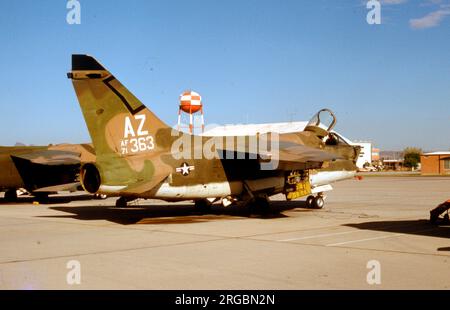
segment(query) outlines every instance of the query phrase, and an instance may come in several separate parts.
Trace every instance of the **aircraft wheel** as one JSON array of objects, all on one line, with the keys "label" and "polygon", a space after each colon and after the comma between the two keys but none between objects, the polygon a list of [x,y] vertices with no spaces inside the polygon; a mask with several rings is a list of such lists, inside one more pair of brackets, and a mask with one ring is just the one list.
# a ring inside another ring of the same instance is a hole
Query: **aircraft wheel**
[{"label": "aircraft wheel", "polygon": [[44,203],[47,202],[49,197],[47,196],[50,196],[46,193],[35,193],[33,194],[35,198],[38,202]]},{"label": "aircraft wheel", "polygon": [[313,199],[312,204],[313,208],[318,209],[322,209],[324,206],[324,202],[325,204],[323,197],[321,196],[317,196]]},{"label": "aircraft wheel", "polygon": [[311,195],[307,197],[306,201],[307,207],[312,208],[313,206],[313,204],[314,196]]},{"label": "aircraft wheel", "polygon": [[4,198],[5,200],[10,202],[17,201],[17,193],[15,189],[8,189],[5,193]]},{"label": "aircraft wheel", "polygon": [[121,197],[117,199],[115,205],[118,208],[126,208],[127,206],[127,199],[125,197]]},{"label": "aircraft wheel", "polygon": [[195,208],[200,211],[203,212],[209,212],[211,209],[212,204],[206,199],[200,199],[202,200],[197,200],[193,203],[195,203]]},{"label": "aircraft wheel", "polygon": [[266,214],[270,212],[270,202],[268,198],[266,197],[256,197],[254,201],[251,206],[252,206],[252,211],[256,209],[257,213],[264,214]]}]

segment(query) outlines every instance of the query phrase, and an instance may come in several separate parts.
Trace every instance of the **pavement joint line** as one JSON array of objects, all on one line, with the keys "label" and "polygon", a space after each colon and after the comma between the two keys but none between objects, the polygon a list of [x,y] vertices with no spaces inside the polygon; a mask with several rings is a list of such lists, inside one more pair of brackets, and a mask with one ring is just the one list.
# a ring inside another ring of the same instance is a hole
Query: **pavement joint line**
[{"label": "pavement joint line", "polygon": [[362,242],[375,240],[384,239],[401,236],[405,236],[416,233],[434,230],[437,228],[431,228],[429,229],[419,230],[406,233],[400,233],[385,235],[376,237],[368,238],[363,239],[346,241],[337,243],[329,244],[325,245],[328,247],[332,247],[349,244]]},{"label": "pavement joint line", "polygon": [[[51,220],[47,218],[40,218],[35,220],[36,222],[32,224],[43,224],[40,221],[56,224],[62,224],[79,225],[98,228],[107,228],[123,230],[128,231],[140,231],[152,233],[165,233],[181,235],[186,235],[208,237],[212,237],[226,239],[237,239],[241,238],[243,239],[255,236],[262,235],[270,235],[271,233],[258,234],[254,235],[236,236],[230,236],[209,234],[184,232],[175,231],[160,229],[146,229],[138,227],[143,224],[133,224],[127,225],[121,224],[109,223],[101,225],[96,225],[91,223],[81,222],[64,222],[55,220]],[[21,219],[21,217],[15,217],[11,216],[8,218]],[[330,227],[336,227],[334,226],[327,226]],[[281,233],[286,233],[284,232],[278,232]]]},{"label": "pavement joint line", "polygon": [[[244,236],[242,237],[256,237],[268,235],[273,235],[289,233],[302,232],[319,229],[323,229],[323,230],[342,227],[342,225],[329,225],[331,226],[315,227],[296,230],[284,231],[286,232],[267,233],[259,234]],[[285,242],[306,239],[314,238],[317,236],[308,236],[304,237],[294,238],[289,239],[277,240],[275,241],[281,242]],[[329,233],[330,234],[316,235],[321,237],[325,237],[328,235],[330,236],[349,233],[353,231],[345,231],[347,232]],[[395,225],[387,225],[385,226],[380,227],[377,229],[386,229],[390,227],[393,227]],[[371,231],[366,229],[362,229],[360,230],[354,230],[355,233],[356,232]],[[406,224],[408,225],[403,225],[402,228],[407,227],[414,226],[414,224]],[[404,218],[401,220],[412,220],[409,218]],[[415,220],[415,217],[411,219]]]},{"label": "pavement joint line", "polygon": [[375,237],[362,239],[346,241],[337,243],[329,244],[325,245],[328,247],[332,247],[349,244],[361,242],[376,240],[390,238],[405,235],[404,233],[399,233],[395,234],[392,234]]},{"label": "pavement joint line", "polygon": [[[270,233],[265,233],[248,235],[240,236],[230,236],[218,235],[204,234],[172,231],[161,229],[144,229],[137,227],[141,224],[136,224],[126,225],[120,224],[110,223],[99,225],[83,222],[64,222],[40,217],[37,219],[33,219],[33,221],[37,221],[33,224],[43,223],[39,220],[56,224],[63,224],[80,225],[92,227],[101,227],[124,230],[128,231],[133,230],[149,232],[154,233],[154,232],[167,233],[180,234],[198,236],[212,237],[233,238],[239,238],[244,239],[254,237],[269,235],[308,231],[314,229],[326,229],[331,228],[342,227],[341,225],[335,226],[332,225],[320,227],[315,227],[297,230],[292,230],[280,232]],[[22,217],[8,216],[8,218],[21,219],[25,219]],[[402,218],[402,220],[408,220],[412,218]],[[413,225],[409,224],[404,226],[408,227]],[[383,228],[389,227],[393,225],[388,225]]]},{"label": "pavement joint line", "polygon": [[[380,252],[387,253],[398,254],[417,255],[421,255],[437,257],[442,257],[449,258],[450,255],[435,253],[417,252],[401,251],[397,250],[385,249],[367,248],[363,248],[347,246],[336,246],[331,248],[340,249],[348,249],[360,251]],[[283,244],[294,246],[302,246],[323,247],[327,247],[326,245],[320,244],[309,243],[291,242],[287,242]],[[279,244],[280,242],[276,240],[258,239],[254,239],[236,238],[239,239],[250,240],[262,242],[267,242],[272,243],[274,242]]]},{"label": "pavement joint line", "polygon": [[[49,223],[65,225],[65,224],[86,226],[90,227],[101,228],[116,229],[130,231],[140,231],[152,233],[158,232],[161,233],[169,233],[176,234],[198,236],[211,237],[234,238],[232,237],[217,235],[205,234],[174,231],[161,229],[147,229],[139,228],[138,226],[143,224],[130,224],[130,225],[110,223],[99,225],[83,222],[64,222],[55,220],[51,220],[46,218],[45,219],[40,218],[35,220],[37,222],[33,222],[33,224],[42,224],[44,221]],[[10,217],[8,218],[20,219],[20,217]],[[43,222],[39,222],[42,219]]]},{"label": "pavement joint line", "polygon": [[292,241],[310,239],[319,238],[332,236],[341,235],[359,232],[362,232],[362,230],[351,230],[353,231],[349,231],[334,233],[323,234],[306,236],[302,237],[279,240],[276,241],[280,242],[288,242]]},{"label": "pavement joint line", "polygon": [[62,255],[58,256],[51,256],[29,259],[20,259],[0,262],[0,266],[2,265],[18,263],[39,261],[55,259],[68,258],[79,257],[93,255],[118,253],[123,252],[139,250],[158,248],[187,245],[194,244],[225,240],[231,238],[216,238],[218,239],[202,240],[190,241],[186,242],[182,242],[170,244],[162,244],[158,245],[146,246],[131,248],[120,249],[100,251],[96,252],[83,253]]},{"label": "pavement joint line", "polygon": [[[122,249],[103,251],[87,253],[75,254],[56,256],[36,258],[32,259],[16,260],[0,262],[0,265],[38,261],[56,259],[76,257],[87,256],[92,255],[107,254],[130,251],[158,248],[176,246],[180,246],[199,243],[204,243],[222,241],[230,239],[239,239],[248,241],[271,242],[281,243],[275,240],[255,239],[243,237],[227,237],[223,238],[219,238],[207,240],[194,241],[177,243],[171,244],[166,244],[150,246]],[[369,248],[347,247],[334,247],[337,248],[345,248],[354,250],[365,251],[370,251],[399,254],[418,255],[435,256],[444,257],[448,258],[450,255],[419,252],[414,252],[391,250],[386,250]],[[289,245],[300,246],[327,247],[327,245],[316,244],[300,243],[284,243]],[[421,230],[416,232],[435,230],[437,228],[430,228],[432,229]],[[407,235],[405,234],[398,234],[401,235]]]},{"label": "pavement joint line", "polygon": [[41,223],[39,222],[34,221],[31,221],[27,222],[18,223],[6,224],[0,224],[0,228],[5,227],[11,226],[26,225],[33,225]]}]

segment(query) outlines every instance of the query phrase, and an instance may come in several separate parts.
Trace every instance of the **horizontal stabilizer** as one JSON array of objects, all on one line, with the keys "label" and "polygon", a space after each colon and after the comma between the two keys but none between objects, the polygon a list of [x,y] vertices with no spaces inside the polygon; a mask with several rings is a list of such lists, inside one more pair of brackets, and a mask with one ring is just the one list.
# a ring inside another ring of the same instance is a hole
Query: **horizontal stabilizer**
[{"label": "horizontal stabilizer", "polygon": [[45,187],[34,190],[33,192],[38,193],[58,192],[61,191],[69,191],[74,192],[72,191],[77,191],[81,185],[80,182],[72,182],[74,183],[70,183],[52,186]]},{"label": "horizontal stabilizer", "polygon": [[80,164],[80,158],[81,154],[80,153],[64,151],[54,150],[42,150],[40,151],[36,151],[28,153],[17,155],[12,155],[13,159],[18,158],[29,161],[34,164],[46,165],[50,166],[65,165],[75,165]]}]

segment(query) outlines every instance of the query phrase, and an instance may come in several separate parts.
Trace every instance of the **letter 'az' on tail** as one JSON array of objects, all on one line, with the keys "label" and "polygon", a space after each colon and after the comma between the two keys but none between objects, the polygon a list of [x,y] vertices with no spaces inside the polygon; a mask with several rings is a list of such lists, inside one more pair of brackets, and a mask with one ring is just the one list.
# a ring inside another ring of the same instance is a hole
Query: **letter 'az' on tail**
[{"label": "letter 'az' on tail", "polygon": [[[170,152],[171,138],[171,128],[165,124],[149,110],[108,71],[96,60],[92,57],[87,55],[72,55],[72,71],[67,75],[72,81],[84,117],[97,154],[95,178],[96,182],[88,191],[98,191],[101,183],[103,187],[113,187],[112,191],[116,192],[126,187],[129,193],[141,193],[149,190],[164,179],[172,170],[170,166],[161,162],[161,155]],[[85,169],[84,172],[91,173],[92,169]],[[108,188],[103,188],[102,191],[109,192]]]}]

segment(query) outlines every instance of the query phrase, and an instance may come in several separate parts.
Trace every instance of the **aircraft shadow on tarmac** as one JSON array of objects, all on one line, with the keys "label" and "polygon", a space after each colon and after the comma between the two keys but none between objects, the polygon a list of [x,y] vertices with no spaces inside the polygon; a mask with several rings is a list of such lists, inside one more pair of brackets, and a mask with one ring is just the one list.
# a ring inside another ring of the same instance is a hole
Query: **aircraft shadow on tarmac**
[{"label": "aircraft shadow on tarmac", "polygon": [[87,194],[83,194],[81,195],[67,195],[69,196],[61,195],[50,196],[47,198],[39,198],[31,196],[19,196],[16,201],[10,201],[3,198],[0,199],[0,204],[5,205],[11,204],[12,205],[28,204],[38,202],[41,204],[58,204],[69,203],[75,201],[85,201],[94,199],[93,195]]},{"label": "aircraft shadow on tarmac", "polygon": [[226,208],[220,205],[213,205],[209,212],[203,213],[195,208],[194,204],[167,204],[145,205],[131,205],[126,208],[118,208],[111,206],[61,206],[50,207],[50,209],[69,213],[71,215],[63,215],[41,216],[47,218],[72,218],[82,220],[105,220],[124,225],[135,224],[179,224],[194,223],[241,218],[243,219],[247,218],[270,219],[289,217],[281,212],[291,210],[298,212],[307,212],[314,211],[306,206],[305,201],[273,201],[270,211],[262,213],[258,212],[251,212],[249,208],[241,206],[230,206]]},{"label": "aircraft shadow on tarmac", "polygon": [[[433,237],[444,238],[450,238],[450,224],[435,225],[431,224],[428,220],[421,219],[419,220],[409,220],[387,221],[383,221],[371,222],[344,224],[344,226],[365,230],[379,231],[395,233],[416,235]],[[444,248],[439,248],[438,251],[450,251],[450,247],[446,247]]]}]

